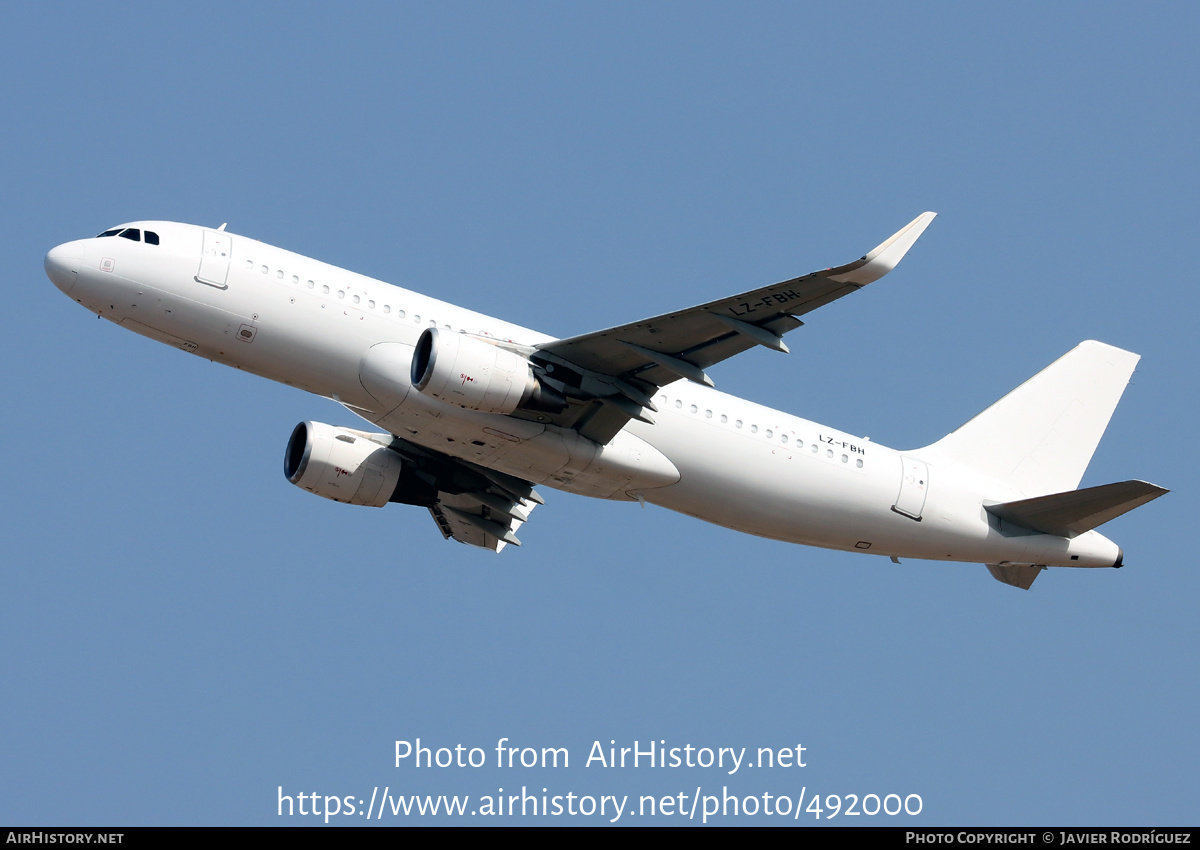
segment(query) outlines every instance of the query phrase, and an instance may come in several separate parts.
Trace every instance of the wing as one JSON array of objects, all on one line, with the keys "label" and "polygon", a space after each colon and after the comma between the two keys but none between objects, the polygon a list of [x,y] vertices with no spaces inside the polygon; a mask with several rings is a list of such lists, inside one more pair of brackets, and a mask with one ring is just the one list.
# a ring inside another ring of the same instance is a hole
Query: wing
[{"label": "wing", "polygon": [[402,457],[401,482],[392,500],[427,507],[445,538],[499,552],[506,544],[521,545],[515,533],[528,518],[530,512],[543,501],[529,482],[421,447],[395,437],[390,447]]},{"label": "wing", "polygon": [[437,502],[428,509],[445,538],[499,552],[506,544],[521,545],[515,533],[528,518],[536,503],[524,503],[507,499],[479,498],[477,494],[440,494]]},{"label": "wing", "polygon": [[541,344],[530,356],[545,380],[564,394],[571,404],[565,412],[553,418],[556,424],[572,427],[598,442],[607,443],[631,417],[652,423],[652,396],[657,388],[683,378],[713,386],[704,369],[756,345],[787,352],[781,335],[803,324],[798,317],[874,282],[893,269],[936,215],[926,211],[858,261],[702,305],[597,332]]}]

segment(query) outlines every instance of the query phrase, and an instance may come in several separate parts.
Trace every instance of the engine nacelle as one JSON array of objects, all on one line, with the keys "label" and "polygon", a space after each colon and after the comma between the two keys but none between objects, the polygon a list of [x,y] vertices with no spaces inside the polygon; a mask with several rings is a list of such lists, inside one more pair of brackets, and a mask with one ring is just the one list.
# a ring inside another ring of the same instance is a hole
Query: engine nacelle
[{"label": "engine nacelle", "polygon": [[543,385],[534,374],[532,364],[524,358],[496,345],[465,334],[441,333],[435,328],[426,328],[417,342],[411,365],[411,383],[418,391],[444,402],[472,410],[509,415],[519,408],[555,412],[565,409],[566,401],[561,394]]},{"label": "engine nacelle", "polygon": [[398,454],[371,438],[375,435],[315,422],[301,422],[293,431],[285,453],[285,475],[291,483],[324,498],[351,504],[381,507],[387,504],[397,489],[401,474],[402,462]]}]

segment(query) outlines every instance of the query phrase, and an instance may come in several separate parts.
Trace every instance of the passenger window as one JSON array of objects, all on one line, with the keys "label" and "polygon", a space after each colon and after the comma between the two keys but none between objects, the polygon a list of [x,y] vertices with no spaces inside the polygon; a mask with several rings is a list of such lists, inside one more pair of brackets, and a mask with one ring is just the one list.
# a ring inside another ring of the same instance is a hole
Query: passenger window
[{"label": "passenger window", "polygon": [[150,231],[146,231],[144,235],[144,240],[147,244],[156,245],[160,245],[159,237],[157,233]]},{"label": "passenger window", "polygon": [[141,242],[141,237],[140,230],[136,228],[128,228],[119,233],[120,236],[131,240]]}]

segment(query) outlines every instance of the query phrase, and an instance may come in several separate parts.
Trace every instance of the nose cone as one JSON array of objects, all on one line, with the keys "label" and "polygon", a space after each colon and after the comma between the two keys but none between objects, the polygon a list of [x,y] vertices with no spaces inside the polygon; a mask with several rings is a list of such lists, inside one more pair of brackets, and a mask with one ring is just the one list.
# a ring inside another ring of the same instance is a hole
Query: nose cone
[{"label": "nose cone", "polygon": [[52,282],[65,294],[69,294],[76,282],[83,255],[83,247],[81,242],[75,241],[62,244],[51,249],[47,254],[44,261],[44,266],[46,273]]}]

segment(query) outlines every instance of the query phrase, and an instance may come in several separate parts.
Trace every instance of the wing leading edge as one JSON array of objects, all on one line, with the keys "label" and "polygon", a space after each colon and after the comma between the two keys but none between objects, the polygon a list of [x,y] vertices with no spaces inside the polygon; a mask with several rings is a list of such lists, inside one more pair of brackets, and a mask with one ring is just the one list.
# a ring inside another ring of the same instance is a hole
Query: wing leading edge
[{"label": "wing leading edge", "polygon": [[798,317],[878,280],[894,268],[937,214],[927,211],[857,261],[723,299],[609,329],[538,345],[530,359],[544,371],[544,378],[561,388],[571,405],[553,421],[605,444],[632,418],[652,422],[655,408],[650,398],[657,388],[683,378],[713,386],[704,369],[757,345],[787,353],[781,335],[803,324]]}]

